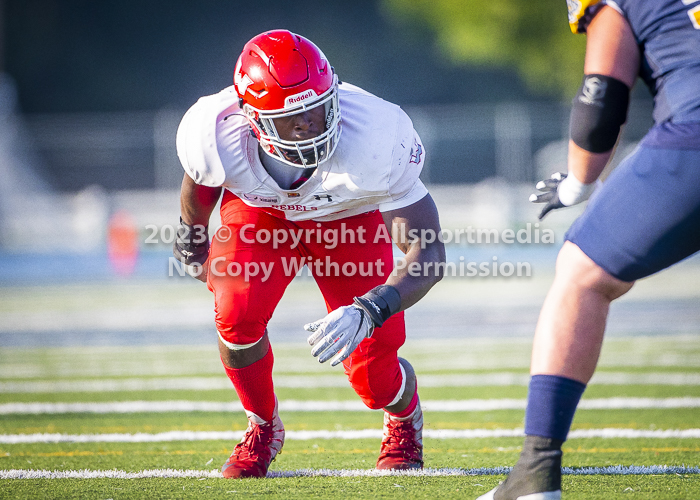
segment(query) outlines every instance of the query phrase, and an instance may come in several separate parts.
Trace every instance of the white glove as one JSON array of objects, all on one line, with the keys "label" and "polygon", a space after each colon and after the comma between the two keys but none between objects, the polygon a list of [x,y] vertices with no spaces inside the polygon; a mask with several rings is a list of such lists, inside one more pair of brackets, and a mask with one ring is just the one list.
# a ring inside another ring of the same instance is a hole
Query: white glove
[{"label": "white glove", "polygon": [[311,354],[315,357],[319,356],[319,362],[323,363],[332,357],[331,366],[335,366],[347,358],[357,347],[363,339],[371,337],[374,329],[374,323],[367,312],[354,304],[349,306],[343,306],[333,311],[322,319],[305,325],[304,329],[313,333],[308,338],[308,343],[313,347]]},{"label": "white glove", "polygon": [[528,200],[534,203],[546,203],[538,218],[541,220],[549,211],[578,204],[588,199],[601,182],[597,181],[589,184],[585,184],[581,182],[572,174],[569,175],[557,172],[548,179],[537,183],[536,188],[543,192],[539,194],[532,194]]}]

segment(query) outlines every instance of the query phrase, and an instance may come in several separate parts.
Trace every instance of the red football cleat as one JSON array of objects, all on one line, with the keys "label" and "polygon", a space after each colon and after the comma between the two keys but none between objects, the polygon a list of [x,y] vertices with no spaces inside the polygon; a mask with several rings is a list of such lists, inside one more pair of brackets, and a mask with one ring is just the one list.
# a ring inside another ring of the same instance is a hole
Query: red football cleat
[{"label": "red football cleat", "polygon": [[284,442],[285,432],[282,422],[279,418],[276,405],[272,420],[265,421],[252,412],[247,412],[249,423],[247,430],[241,442],[234,448],[233,452],[222,468],[223,478],[243,478],[254,477],[258,478],[265,477],[270,464],[281,450]]},{"label": "red football cleat", "polygon": [[423,446],[422,441],[423,415],[419,403],[411,416],[404,419],[400,419],[385,412],[384,421],[382,446],[376,467],[378,469],[392,469],[396,470],[417,469],[423,469]]}]

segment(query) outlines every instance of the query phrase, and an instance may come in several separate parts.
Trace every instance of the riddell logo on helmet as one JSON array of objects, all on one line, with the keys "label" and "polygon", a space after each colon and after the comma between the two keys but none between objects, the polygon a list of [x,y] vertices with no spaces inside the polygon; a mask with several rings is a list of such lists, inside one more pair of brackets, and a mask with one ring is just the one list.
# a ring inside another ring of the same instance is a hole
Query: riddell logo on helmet
[{"label": "riddell logo on helmet", "polygon": [[287,97],[285,100],[285,107],[289,107],[299,103],[303,101],[317,96],[317,95],[313,89],[306,90],[307,91]]}]

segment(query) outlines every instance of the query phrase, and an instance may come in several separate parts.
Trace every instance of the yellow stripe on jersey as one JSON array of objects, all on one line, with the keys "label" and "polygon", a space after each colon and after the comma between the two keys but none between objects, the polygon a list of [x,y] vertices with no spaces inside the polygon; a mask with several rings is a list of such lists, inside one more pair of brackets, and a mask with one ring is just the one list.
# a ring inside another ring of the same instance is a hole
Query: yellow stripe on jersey
[{"label": "yellow stripe on jersey", "polygon": [[584,17],[588,14],[588,9],[596,4],[600,3],[602,0],[567,0],[568,16],[570,27],[574,34],[580,33],[584,33],[587,23],[585,22],[581,22]]}]

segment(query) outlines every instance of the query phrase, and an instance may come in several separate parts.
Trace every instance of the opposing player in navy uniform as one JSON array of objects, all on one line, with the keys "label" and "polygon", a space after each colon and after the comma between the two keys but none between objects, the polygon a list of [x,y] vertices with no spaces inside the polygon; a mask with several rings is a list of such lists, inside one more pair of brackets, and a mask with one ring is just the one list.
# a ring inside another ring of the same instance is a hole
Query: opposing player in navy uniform
[{"label": "opposing player in navy uniform", "polygon": [[582,202],[594,191],[596,182],[611,155],[627,113],[630,90],[639,74],[654,95],[654,124],[635,151],[624,160],[592,197],[583,215],[571,226],[557,260],[555,279],[542,308],[534,339],[523,452],[505,482],[479,499],[553,500],[561,498],[561,447],[566,438],[580,398],[595,369],[600,351],[610,303],[631,289],[635,281],[662,270],[700,250],[700,0],[568,0],[570,22],[573,33],[588,33],[583,83],[573,102],[567,175],[559,174],[537,184],[542,193],[532,197],[530,201],[546,203],[539,217],[543,218],[548,212]]}]

